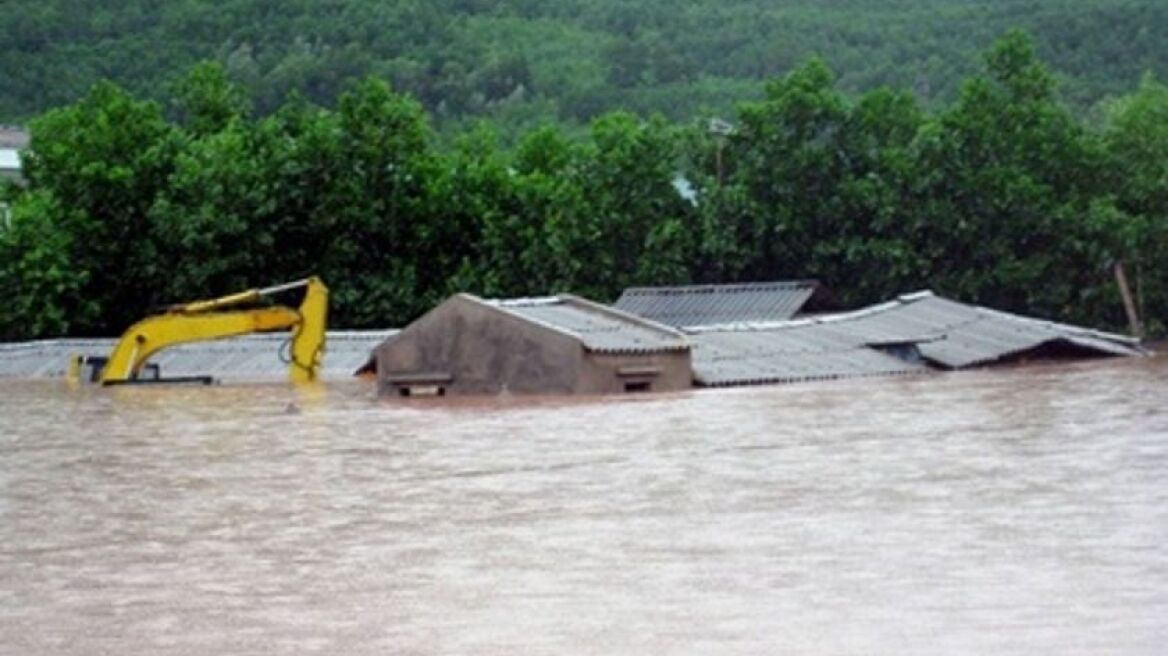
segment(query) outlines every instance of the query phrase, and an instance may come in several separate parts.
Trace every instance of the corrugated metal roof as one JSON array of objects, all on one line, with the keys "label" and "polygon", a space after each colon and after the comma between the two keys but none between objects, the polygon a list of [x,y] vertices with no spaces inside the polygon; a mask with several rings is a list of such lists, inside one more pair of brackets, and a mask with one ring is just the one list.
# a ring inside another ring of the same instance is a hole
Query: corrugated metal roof
[{"label": "corrugated metal roof", "polygon": [[690,346],[684,334],[671,328],[625,312],[571,295],[562,295],[553,297],[485,300],[469,297],[524,319],[579,339],[588,351],[605,353],[639,353],[688,350]]},{"label": "corrugated metal roof", "polygon": [[824,379],[916,373],[929,371],[925,364],[908,362],[868,347],[854,345],[828,331],[796,330],[706,332],[692,335],[695,382],[705,386],[742,385]]},{"label": "corrugated metal roof", "polygon": [[643,287],[626,289],[614,305],[618,309],[675,327],[687,327],[750,321],[772,321],[789,319],[802,311],[815,296],[823,297],[827,292],[817,280],[804,280],[713,285],[698,285],[667,287]]},{"label": "corrugated metal roof", "polygon": [[[1063,342],[1104,355],[1136,355],[1141,353],[1137,340],[1123,336],[1020,316],[956,302],[922,292],[853,312],[782,322],[753,322],[690,329],[696,381],[705,385],[728,385],[916,372],[926,370],[926,363],[951,370],[997,361],[1054,343]],[[924,362],[905,361],[882,352],[876,347],[899,344],[915,348]]]},{"label": "corrugated metal roof", "polygon": [[[150,359],[150,363],[158,364],[164,377],[207,375],[229,382],[281,380],[287,376],[288,365],[280,358],[286,356],[287,333],[270,333],[179,345],[161,351]],[[85,339],[62,339],[0,344],[0,378],[35,378],[60,377],[65,374],[70,357],[76,354],[107,356],[117,341],[113,338],[89,338]],[[343,379],[351,376],[368,360],[373,349],[397,330],[374,331],[328,331],[321,378],[328,379]]]},{"label": "corrugated metal roof", "polygon": [[1125,336],[1011,314],[981,307],[964,305],[925,293],[902,298],[901,307],[896,314],[917,322],[930,323],[943,338],[922,343],[919,347],[923,357],[936,364],[948,368],[964,368],[1003,359],[1052,343],[1062,341],[1107,355],[1136,355],[1141,352],[1137,340]]}]

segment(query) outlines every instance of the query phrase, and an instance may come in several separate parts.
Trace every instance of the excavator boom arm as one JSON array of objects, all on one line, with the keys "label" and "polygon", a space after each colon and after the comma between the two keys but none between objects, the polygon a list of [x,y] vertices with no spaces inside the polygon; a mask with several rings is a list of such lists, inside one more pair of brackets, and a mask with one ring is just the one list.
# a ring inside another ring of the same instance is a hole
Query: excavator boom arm
[{"label": "excavator boom arm", "polygon": [[[123,334],[106,363],[101,378],[103,384],[134,380],[150,356],[163,349],[175,345],[254,333],[292,329],[290,379],[294,382],[309,382],[318,378],[324,351],[327,319],[328,290],[318,278],[313,277],[296,283],[260,290],[251,290],[216,299],[173,306],[170,311],[141,320]],[[291,288],[297,286],[306,286],[305,297],[298,310],[280,306],[240,310],[224,310],[230,306],[258,300],[268,293]]]},{"label": "excavator boom arm", "polygon": [[328,307],[328,289],[319,278],[313,277],[306,280],[306,292],[298,311],[301,321],[294,329],[291,347],[292,364],[289,373],[292,382],[311,382],[318,378],[325,350]]}]

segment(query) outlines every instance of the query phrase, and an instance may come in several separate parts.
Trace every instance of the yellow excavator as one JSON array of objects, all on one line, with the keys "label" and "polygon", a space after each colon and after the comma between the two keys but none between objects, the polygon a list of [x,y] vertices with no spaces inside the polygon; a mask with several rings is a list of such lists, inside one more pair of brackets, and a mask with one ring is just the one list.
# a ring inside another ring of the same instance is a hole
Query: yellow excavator
[{"label": "yellow excavator", "polygon": [[[202,300],[170,306],[164,313],[148,317],[134,324],[123,334],[107,359],[76,356],[70,367],[70,376],[78,380],[85,364],[96,365],[95,376],[104,386],[142,382],[213,382],[207,376],[161,379],[155,366],[151,375],[142,375],[149,370],[148,359],[160,350],[175,345],[254,333],[291,330],[289,357],[289,379],[293,382],[310,382],[318,379],[325,350],[328,301],[328,288],[316,276],[266,288],[253,289],[209,300]],[[275,294],[301,287],[305,288],[304,298],[297,309],[276,305],[247,308]]]}]

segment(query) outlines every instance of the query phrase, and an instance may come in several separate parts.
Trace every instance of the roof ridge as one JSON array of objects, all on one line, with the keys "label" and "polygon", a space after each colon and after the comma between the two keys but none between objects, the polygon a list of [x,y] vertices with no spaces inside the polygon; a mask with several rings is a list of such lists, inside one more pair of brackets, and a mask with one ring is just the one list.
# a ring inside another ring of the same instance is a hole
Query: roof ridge
[{"label": "roof ridge", "polygon": [[[476,304],[504,314],[510,317],[529,322],[552,331],[575,339],[582,343],[585,342],[583,335],[579,333],[555,324],[514,311],[512,308],[533,306],[513,305],[508,306],[499,304],[496,298],[494,301],[482,298],[473,294],[463,292],[455,295]],[[550,305],[555,303],[546,303]]]},{"label": "roof ridge", "polygon": [[857,319],[887,311],[899,306],[934,297],[932,290],[921,291],[902,295],[892,300],[849,311],[811,316],[802,318],[777,321],[752,321],[682,327],[683,331],[688,334],[699,334],[709,332],[757,332],[777,330],[813,325],[838,323]]},{"label": "roof ridge", "polygon": [[485,303],[496,305],[502,307],[527,307],[553,305],[562,301],[557,295],[545,296],[524,297],[508,298],[482,299]]},{"label": "roof ridge", "polygon": [[817,279],[800,279],[796,280],[770,281],[754,281],[730,283],[713,283],[686,285],[628,287],[621,294],[674,294],[720,292],[733,292],[774,288],[784,288],[789,289],[822,286],[821,282]]},{"label": "roof ridge", "polygon": [[674,337],[688,343],[687,335],[680,330],[634,314],[572,294],[565,293],[557,296],[566,303],[585,307],[592,311],[619,319],[652,330]]},{"label": "roof ridge", "polygon": [[613,319],[672,338],[672,343],[656,347],[651,346],[630,350],[660,351],[689,350],[692,346],[685,334],[674,329],[584,298],[569,294],[561,294],[555,297],[541,297],[533,299],[531,303],[509,303],[483,299],[472,294],[462,293],[457,295],[475,304],[571,338],[579,342],[588,351],[606,352],[610,349],[592,347],[588,335],[547,320],[521,312],[523,308],[560,305],[571,307],[579,311],[601,315]]},{"label": "roof ridge", "polygon": [[1141,345],[1141,340],[1136,337],[1094,329],[1089,327],[1081,326],[1025,315],[1012,313],[984,306],[970,304],[980,313],[1024,324],[1034,324],[1044,328],[1064,331],[1074,335],[1085,336],[1136,346]]}]

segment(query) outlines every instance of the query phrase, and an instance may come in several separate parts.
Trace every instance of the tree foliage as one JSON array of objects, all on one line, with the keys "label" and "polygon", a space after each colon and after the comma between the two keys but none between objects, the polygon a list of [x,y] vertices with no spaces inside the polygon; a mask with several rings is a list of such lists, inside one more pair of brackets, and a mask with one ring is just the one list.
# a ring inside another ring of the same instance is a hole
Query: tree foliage
[{"label": "tree foliage", "polygon": [[[1158,255],[1168,246],[1168,90],[1150,76],[1132,93],[1108,103],[1098,126],[1085,124],[1059,99],[1057,77],[1039,60],[1030,37],[1012,31],[991,48],[952,102],[932,110],[912,92],[882,87],[854,96],[825,61],[812,60],[769,82],[761,99],[740,105],[729,126],[612,111],[593,119],[582,134],[549,123],[528,130],[513,141],[490,121],[448,135],[436,134],[423,102],[375,77],[348,83],[332,110],[293,94],[269,115],[251,116],[248,96],[218,64],[201,65],[172,87],[173,119],[155,101],[141,100],[111,83],[97,84],[84,98],[33,120],[25,188],[9,188],[10,218],[0,231],[0,288],[11,302],[0,315],[2,338],[116,333],[156,306],[319,273],[333,287],[333,325],[358,328],[403,325],[455,290],[507,297],[570,291],[609,301],[628,285],[820,277],[851,306],[926,286],[967,301],[1054,318],[1118,328],[1124,319],[1109,267],[1118,260],[1131,265],[1146,315],[1160,331],[1168,311],[1168,271]],[[646,18],[639,15],[604,23],[623,32]]]},{"label": "tree foliage", "polygon": [[1116,100],[1108,109],[1107,123],[1103,134],[1106,150],[1108,175],[1104,179],[1119,209],[1132,218],[1124,225],[1130,256],[1135,262],[1140,295],[1151,319],[1160,324],[1151,326],[1153,330],[1163,331],[1168,318],[1165,311],[1168,306],[1168,268],[1163,263],[1163,253],[1168,252],[1168,88],[1149,75],[1144,78],[1136,92]]}]

